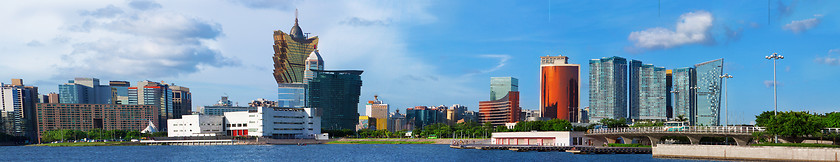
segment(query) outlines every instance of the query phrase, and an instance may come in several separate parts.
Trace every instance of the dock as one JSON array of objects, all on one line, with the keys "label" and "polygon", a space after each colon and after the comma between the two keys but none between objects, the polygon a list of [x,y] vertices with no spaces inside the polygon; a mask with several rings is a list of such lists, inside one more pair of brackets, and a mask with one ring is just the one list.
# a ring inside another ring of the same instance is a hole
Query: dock
[{"label": "dock", "polygon": [[519,152],[528,152],[532,151],[543,152],[568,152],[576,154],[652,154],[652,148],[648,147],[602,147],[580,146],[558,146],[514,145],[498,145],[476,144],[470,144],[466,145],[450,145],[451,148],[462,149],[469,149],[492,150],[507,150]]}]

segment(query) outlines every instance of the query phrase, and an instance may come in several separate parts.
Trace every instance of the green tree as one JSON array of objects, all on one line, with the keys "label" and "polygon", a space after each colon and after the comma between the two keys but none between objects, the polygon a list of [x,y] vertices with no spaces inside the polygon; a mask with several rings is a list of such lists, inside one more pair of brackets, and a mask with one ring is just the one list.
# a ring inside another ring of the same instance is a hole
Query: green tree
[{"label": "green tree", "polygon": [[820,136],[820,131],[824,128],[826,124],[821,116],[808,113],[804,111],[800,112],[789,111],[787,112],[779,112],[777,116],[774,117],[773,112],[767,111],[755,117],[756,119],[756,125],[761,126],[766,128],[766,133],[770,134],[774,134],[785,137],[804,137],[810,135]]},{"label": "green tree", "polygon": [[823,120],[825,124],[824,126],[827,128],[840,128],[840,112],[832,112],[830,113],[826,113]]},{"label": "green tree", "polygon": [[599,123],[606,126],[610,128],[627,127],[627,123],[625,118],[615,119],[604,118],[604,119],[599,120]]}]

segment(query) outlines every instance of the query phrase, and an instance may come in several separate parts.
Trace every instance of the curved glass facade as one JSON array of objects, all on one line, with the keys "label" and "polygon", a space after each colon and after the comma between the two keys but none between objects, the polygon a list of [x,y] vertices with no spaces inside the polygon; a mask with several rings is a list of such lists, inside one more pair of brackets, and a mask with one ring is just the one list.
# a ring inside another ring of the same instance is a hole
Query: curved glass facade
[{"label": "curved glass facade", "polygon": [[579,104],[579,65],[556,65],[552,66],[541,66],[540,93],[540,105],[541,117],[546,118],[554,118],[567,120],[573,122],[577,122],[577,111]]}]

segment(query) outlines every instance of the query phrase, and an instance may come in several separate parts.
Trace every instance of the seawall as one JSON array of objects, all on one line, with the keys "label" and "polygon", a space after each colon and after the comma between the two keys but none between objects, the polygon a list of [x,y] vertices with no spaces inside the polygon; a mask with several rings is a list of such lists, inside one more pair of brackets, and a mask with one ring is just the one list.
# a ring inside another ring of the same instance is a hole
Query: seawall
[{"label": "seawall", "polygon": [[737,146],[715,145],[685,145],[659,144],[653,148],[653,157],[658,158],[683,158],[706,159],[735,160],[763,160],[786,161],[838,161],[838,155],[840,155],[840,148],[819,148],[797,147],[761,146]]},{"label": "seawall", "polygon": [[[453,139],[437,139],[415,138],[404,138],[400,139],[396,138],[342,138],[340,139],[335,140],[338,141],[397,141],[418,142],[423,142],[430,141],[435,143],[433,144],[448,144],[446,145],[452,144],[453,140]],[[478,144],[486,142],[489,142],[489,138],[487,139],[454,139],[461,142],[465,143],[474,144],[478,143]]]}]

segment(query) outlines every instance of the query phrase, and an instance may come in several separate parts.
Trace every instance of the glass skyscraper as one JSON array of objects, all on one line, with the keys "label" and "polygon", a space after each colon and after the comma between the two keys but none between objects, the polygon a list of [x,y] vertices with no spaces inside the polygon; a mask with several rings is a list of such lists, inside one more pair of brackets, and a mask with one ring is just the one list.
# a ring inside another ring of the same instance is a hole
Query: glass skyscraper
[{"label": "glass skyscraper", "polygon": [[590,60],[590,73],[589,96],[590,106],[590,122],[597,122],[601,119],[608,118],[615,119],[627,117],[627,59],[615,56],[613,57]]},{"label": "glass skyscraper", "polygon": [[508,92],[513,91],[518,91],[518,79],[513,77],[491,77],[491,85],[490,87],[491,91],[490,96],[490,101],[499,99],[507,95]]},{"label": "glass skyscraper", "polygon": [[298,108],[302,108],[306,107],[306,84],[302,83],[280,83],[278,86],[278,107]]},{"label": "glass skyscraper", "polygon": [[666,71],[664,67],[656,67],[651,64],[642,64],[642,62],[637,60],[631,60],[629,67],[629,97],[630,119],[640,120],[667,120],[667,102]]},{"label": "glass skyscraper", "polygon": [[99,79],[95,78],[76,78],[73,80],[69,80],[67,84],[59,85],[59,91],[60,103],[92,104],[112,104],[113,93],[111,87],[107,85],[100,85]]},{"label": "glass skyscraper", "polygon": [[673,102],[672,117],[676,119],[677,117],[681,115],[685,118],[691,123],[695,123],[695,97],[694,99],[695,91],[695,81],[695,69],[691,67],[684,68],[672,69],[672,91],[669,93],[673,93]]},{"label": "glass skyscraper", "polygon": [[298,19],[296,17],[295,22],[289,34],[282,32],[284,31],[278,30],[274,31],[274,50],[275,52],[273,57],[274,65],[274,69],[273,74],[278,84],[283,83],[302,83],[304,77],[305,61],[314,50],[317,49],[318,40],[319,40],[317,36],[307,38],[302,31],[298,23]]},{"label": "glass skyscraper", "polygon": [[323,130],[355,129],[359,115],[357,111],[358,109],[359,98],[362,84],[361,75],[363,71],[359,70],[344,70],[340,71],[315,71],[315,76],[308,84],[308,97],[309,107],[316,108],[321,116]]},{"label": "glass skyscraper", "polygon": [[697,87],[696,94],[697,111],[696,118],[696,125],[701,125],[712,126],[719,125],[720,117],[721,90],[722,86],[722,78],[719,77],[723,74],[723,59],[718,59],[694,65],[695,66],[696,72],[696,83]]},{"label": "glass skyscraper", "polygon": [[540,117],[547,119],[560,119],[567,120],[571,122],[579,122],[579,88],[580,64],[568,64],[568,56],[540,56]]}]

